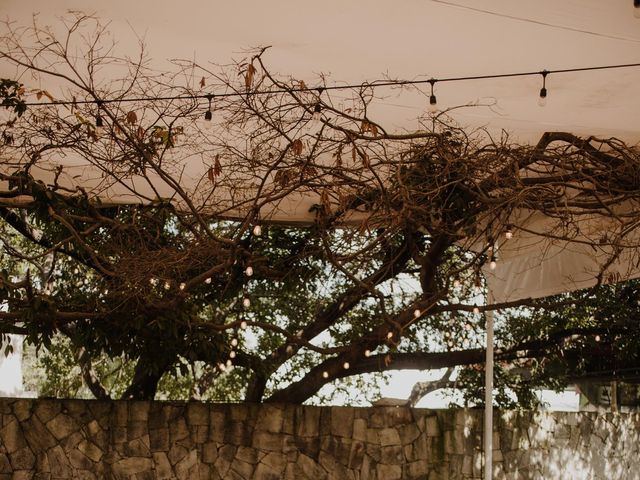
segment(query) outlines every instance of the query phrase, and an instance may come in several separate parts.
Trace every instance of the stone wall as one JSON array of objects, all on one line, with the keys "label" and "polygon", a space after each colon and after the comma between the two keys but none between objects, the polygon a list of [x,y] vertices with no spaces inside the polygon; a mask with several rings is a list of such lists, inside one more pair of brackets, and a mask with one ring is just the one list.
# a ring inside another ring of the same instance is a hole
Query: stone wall
[{"label": "stone wall", "polygon": [[[182,403],[63,400],[30,400],[0,399],[0,479],[54,479],[69,478],[92,479],[258,479],[365,480],[482,478],[482,412],[477,410],[432,410],[386,407],[368,408]],[[504,412],[498,414],[494,438],[495,478],[640,479],[640,415],[634,414],[557,413]]]}]

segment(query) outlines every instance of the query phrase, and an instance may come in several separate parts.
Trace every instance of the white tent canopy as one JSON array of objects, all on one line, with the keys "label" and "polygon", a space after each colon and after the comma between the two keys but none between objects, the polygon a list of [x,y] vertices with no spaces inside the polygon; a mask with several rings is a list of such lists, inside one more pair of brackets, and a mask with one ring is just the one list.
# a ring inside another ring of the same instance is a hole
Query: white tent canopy
[{"label": "white tent canopy", "polygon": [[[640,61],[640,20],[635,18],[632,0],[513,1],[509,0],[408,0],[403,2],[326,0],[309,6],[290,0],[271,2],[188,2],[111,0],[99,4],[85,0],[61,0],[47,3],[38,0],[4,0],[2,16],[28,26],[33,13],[38,11],[40,24],[59,25],[56,19],[70,9],[91,12],[106,22],[118,41],[117,54],[136,56],[141,38],[156,69],[163,69],[171,58],[193,59],[202,64],[225,64],[245,58],[251,48],[271,46],[266,58],[272,71],[316,85],[319,74],[327,74],[327,85],[358,84],[387,78],[408,80],[476,76],[635,63]],[[458,110],[452,115],[463,127],[485,127],[491,132],[507,131],[515,141],[536,142],[545,131],[567,131],[578,135],[615,136],[631,145],[640,141],[640,67],[552,74],[547,77],[548,101],[543,109],[537,105],[542,76],[534,76],[436,83],[436,92],[440,108],[475,103],[488,106]],[[524,234],[501,247],[499,267],[488,276],[495,301],[541,296],[593,285],[608,252],[581,246],[558,244],[541,251],[534,237]],[[388,88],[379,92],[370,109],[370,117],[394,131],[415,130],[429,100],[420,92]],[[269,214],[270,220],[284,222],[312,222],[309,206],[318,202],[316,197],[295,196]],[[32,85],[30,77],[0,58],[0,78],[17,78],[31,88],[47,88],[57,99],[66,97],[54,82]],[[89,188],[95,180],[90,169],[70,160],[68,175]],[[624,256],[607,271],[612,280],[638,275]],[[198,183],[205,172],[205,165],[192,165],[182,174],[184,182]],[[113,201],[128,201],[127,192],[116,187],[100,193]],[[528,230],[545,228],[545,224],[529,218]],[[160,182],[158,187],[162,196],[172,197],[172,190]],[[602,224],[591,231],[595,238],[608,227]],[[50,179],[51,172],[42,171],[43,180]]]}]

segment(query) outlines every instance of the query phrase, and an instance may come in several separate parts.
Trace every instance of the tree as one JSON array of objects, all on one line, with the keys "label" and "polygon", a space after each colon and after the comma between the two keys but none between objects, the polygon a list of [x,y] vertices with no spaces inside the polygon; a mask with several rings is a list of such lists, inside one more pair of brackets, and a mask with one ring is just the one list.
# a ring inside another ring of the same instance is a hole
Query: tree
[{"label": "tree", "polygon": [[[99,20],[78,13],[67,25],[64,38],[37,26],[20,29],[9,23],[0,44],[3,61],[53,87],[45,90],[6,79],[0,92],[9,111],[3,123],[0,176],[6,187],[0,197],[1,232],[4,249],[0,294],[7,310],[0,313],[3,333],[23,333],[34,345],[48,347],[57,333],[67,337],[86,384],[96,398],[110,395],[93,365],[105,356],[132,366],[122,398],[154,398],[163,375],[180,369],[197,377],[190,385],[200,394],[225,391],[249,401],[305,402],[325,385],[362,374],[409,368],[428,369],[463,366],[459,384],[472,383],[485,358],[481,339],[485,312],[509,307],[558,309],[572,303],[588,305],[588,297],[475,305],[484,285],[482,268],[494,260],[507,232],[535,234],[543,242],[577,242],[611,253],[611,259],[635,249],[639,172],[638,151],[615,139],[582,138],[566,132],[546,132],[536,145],[515,145],[504,135],[497,140],[484,131],[466,132],[443,111],[425,118],[419,131],[394,133],[371,117],[368,108],[376,93],[369,84],[351,89],[351,104],[339,106],[329,90],[272,75],[265,61],[265,49],[233,67],[211,67],[178,60],[175,72],[153,72],[142,55],[137,61],[117,57]],[[601,327],[572,326],[569,316],[563,329],[548,328],[543,341],[532,340],[539,326],[520,330],[506,319],[498,361],[527,367],[529,373],[506,379],[523,401],[531,401],[532,365],[548,374],[549,356],[575,335],[590,339]],[[316,220],[305,228],[272,223],[275,212],[309,200]],[[582,228],[582,218],[617,220],[605,237]],[[547,231],[533,232],[518,217],[523,210],[547,218]],[[100,77],[106,71],[127,72],[122,78]],[[602,269],[601,284],[610,280]]]}]

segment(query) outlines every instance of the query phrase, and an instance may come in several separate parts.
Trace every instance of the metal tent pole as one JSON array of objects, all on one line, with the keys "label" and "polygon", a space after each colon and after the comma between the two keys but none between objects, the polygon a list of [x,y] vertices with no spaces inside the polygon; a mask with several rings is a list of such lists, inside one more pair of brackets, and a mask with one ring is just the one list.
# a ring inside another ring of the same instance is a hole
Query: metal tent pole
[{"label": "metal tent pole", "polygon": [[[493,311],[487,311],[485,315],[486,319],[486,349],[485,372],[485,402],[484,425],[484,476],[485,480],[492,480],[493,420],[493,391],[494,369],[494,324]],[[492,303],[492,296],[490,291],[488,294],[488,304]]]}]

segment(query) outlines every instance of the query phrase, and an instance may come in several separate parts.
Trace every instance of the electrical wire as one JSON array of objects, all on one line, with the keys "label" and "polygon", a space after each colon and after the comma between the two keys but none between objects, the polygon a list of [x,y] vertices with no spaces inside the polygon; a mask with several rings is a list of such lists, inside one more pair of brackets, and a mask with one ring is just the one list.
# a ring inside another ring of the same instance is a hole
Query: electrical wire
[{"label": "electrical wire", "polygon": [[[271,95],[281,93],[296,93],[317,92],[321,89],[325,91],[348,90],[365,87],[374,88],[393,86],[421,85],[438,83],[506,78],[556,74],[616,69],[636,68],[640,67],[640,63],[629,63],[627,64],[607,65],[549,70],[532,71],[496,74],[435,78],[420,80],[388,80],[368,82],[357,84],[315,87],[300,87],[287,89],[281,88],[276,89],[242,92],[220,93],[215,95],[216,98],[242,97],[251,96]],[[99,104],[160,101],[209,99],[212,94],[196,94],[192,95],[184,95],[149,97],[140,97],[109,99],[108,98],[92,100],[67,100],[39,102],[25,102],[26,106],[68,105]]]}]

